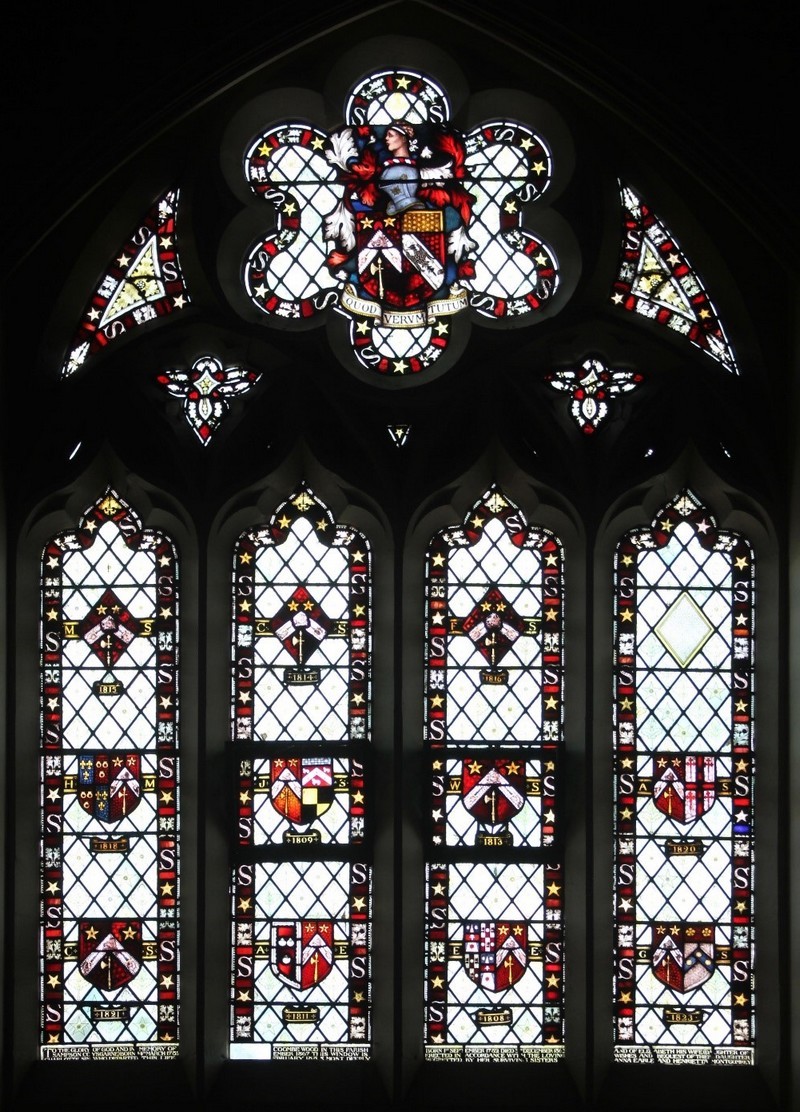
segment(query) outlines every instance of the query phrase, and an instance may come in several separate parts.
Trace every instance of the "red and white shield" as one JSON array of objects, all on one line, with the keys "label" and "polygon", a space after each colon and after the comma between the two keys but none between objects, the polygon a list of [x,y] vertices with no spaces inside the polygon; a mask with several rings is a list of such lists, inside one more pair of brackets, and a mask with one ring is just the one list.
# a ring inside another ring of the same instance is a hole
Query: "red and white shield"
[{"label": "red and white shield", "polygon": [[122,919],[90,919],[79,922],[79,970],[82,976],[94,986],[106,992],[118,989],[132,980],[138,974],[142,961],[142,933],[141,924],[138,920]]},{"label": "red and white shield", "polygon": [[416,208],[394,216],[386,214],[359,214],[357,226],[358,263],[359,280],[369,295],[380,304],[400,310],[416,308],[432,297],[444,282],[446,249],[442,211],[435,209]]},{"label": "red and white shield", "polygon": [[679,993],[688,993],[709,979],[714,973],[716,966],[714,925],[710,923],[655,923],[653,928],[652,964],[655,977]]},{"label": "red and white shield", "polygon": [[330,972],[333,966],[333,921],[329,919],[305,919],[301,920],[274,920],[271,925],[271,966],[276,975],[285,983],[296,989],[309,989],[320,983]]},{"label": "red and white shield", "polygon": [[462,799],[465,807],[482,824],[493,826],[505,824],[521,811],[525,803],[525,777],[522,763],[504,758],[490,759],[465,758],[462,763]]},{"label": "red and white shield", "polygon": [[660,754],[654,758],[656,773],[653,785],[653,797],[656,808],[670,818],[684,824],[691,823],[710,809],[716,799],[716,773],[715,758],[711,756]]},{"label": "red and white shield", "polygon": [[527,962],[527,923],[522,921],[472,921],[465,924],[463,963],[466,971],[471,980],[491,992],[501,992],[520,980],[525,973]]}]

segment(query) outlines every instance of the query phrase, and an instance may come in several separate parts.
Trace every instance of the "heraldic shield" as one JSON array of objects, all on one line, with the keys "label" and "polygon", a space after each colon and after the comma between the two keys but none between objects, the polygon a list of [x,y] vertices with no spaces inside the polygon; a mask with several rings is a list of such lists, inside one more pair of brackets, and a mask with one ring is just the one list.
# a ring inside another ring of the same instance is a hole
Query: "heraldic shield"
[{"label": "heraldic shield", "polygon": [[79,970],[82,976],[94,986],[105,992],[113,991],[130,982],[138,974],[142,961],[142,929],[139,920],[123,919],[91,919],[81,921],[79,925]]},{"label": "heraldic shield", "polygon": [[443,215],[441,211],[417,208],[397,215],[372,216],[359,213],[357,229],[359,280],[365,291],[378,303],[398,309],[416,308],[434,295],[444,282],[446,254]]},{"label": "heraldic shield", "polygon": [[710,809],[716,799],[716,769],[714,756],[678,755],[659,754],[655,759],[656,777],[653,784],[653,797],[656,808],[670,818],[684,824],[693,822]]},{"label": "heraldic shield", "polygon": [[330,808],[334,798],[333,762],[327,758],[302,757],[285,759],[277,758],[272,759],[270,797],[273,808],[292,824],[300,826],[309,824]]},{"label": "heraldic shield", "polygon": [[505,825],[521,811],[525,803],[526,781],[520,763],[503,758],[493,760],[466,758],[462,763],[462,798],[465,808],[483,825],[494,826]]},{"label": "heraldic shield", "polygon": [[274,973],[285,983],[294,988],[304,990],[315,986],[325,979],[333,967],[333,921],[329,919],[305,919],[301,920],[274,920],[271,926],[271,937],[270,962]]},{"label": "heraldic shield", "polygon": [[690,923],[676,924],[656,923],[653,927],[652,963],[655,977],[679,993],[688,993],[710,979],[716,969],[714,924],[708,923]]},{"label": "heraldic shield", "polygon": [[95,818],[105,823],[115,823],[125,818],[133,812],[141,800],[141,759],[139,753],[112,751],[94,751],[81,752],[78,762],[78,800],[82,808]]},{"label": "heraldic shield", "polygon": [[472,921],[465,924],[463,962],[466,971],[471,980],[490,992],[501,992],[520,980],[524,974],[527,966],[527,923],[520,921]]}]

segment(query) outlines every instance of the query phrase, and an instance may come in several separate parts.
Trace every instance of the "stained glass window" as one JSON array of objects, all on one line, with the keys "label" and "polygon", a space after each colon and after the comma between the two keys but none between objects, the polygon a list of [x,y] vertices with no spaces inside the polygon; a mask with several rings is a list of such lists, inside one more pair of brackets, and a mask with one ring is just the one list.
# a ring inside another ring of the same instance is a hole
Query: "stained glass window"
[{"label": "stained glass window", "polygon": [[174,549],[166,536],[144,529],[133,511],[110,488],[86,512],[75,531],[58,534],[45,547],[42,572],[41,732],[42,736],[42,921],[41,925],[42,1057],[49,1059],[87,1060],[168,1058],[178,1054],[178,899],[179,895],[177,718],[178,708],[177,569]]},{"label": "stained glass window", "polygon": [[370,732],[371,600],[369,546],[361,532],[337,522],[308,487],[303,486],[278,508],[268,524],[242,534],[235,549],[233,639],[233,744],[237,770],[238,860],[233,877],[233,941],[230,1052],[233,1058],[353,1060],[370,1057],[370,1000],[371,869],[366,836],[365,759]]},{"label": "stained glass window", "polygon": [[176,233],[179,190],[168,190],[154,205],[107,266],[106,271],[86,305],[61,371],[63,378],[73,374],[91,357],[134,328],[155,321],[187,306],[190,300],[181,269]]},{"label": "stained glass window", "polygon": [[334,307],[348,322],[351,348],[362,368],[387,376],[419,374],[438,362],[453,340],[455,321],[468,307],[486,322],[531,323],[557,298],[561,276],[555,253],[524,221],[528,206],[539,200],[553,178],[552,158],[547,146],[528,124],[503,118],[484,119],[464,134],[452,123],[449,96],[438,80],[409,69],[374,72],[353,86],[344,109],[345,126],[328,132],[299,121],[287,121],[266,130],[252,142],[244,157],[244,175],[252,191],[272,203],[277,213],[277,227],[250,247],[243,271],[243,284],[250,302],[269,318],[307,322]]},{"label": "stained glass window", "polygon": [[615,701],[616,884],[615,1055],[619,1062],[746,1063],[754,1062],[752,840],[753,766],[753,553],[744,537],[718,529],[711,512],[687,489],[659,513],[650,527],[629,532],[618,547],[616,564]]},{"label": "stained glass window", "polygon": [[710,297],[674,236],[648,205],[628,186],[622,184],[623,239],[618,270],[611,296],[612,303],[653,321],[683,336],[713,357],[729,371],[736,373],[737,367],[732,348]]},{"label": "stained glass window", "polygon": [[563,871],[558,839],[557,784],[562,723],[562,554],[558,539],[546,529],[528,525],[519,509],[495,486],[474,505],[461,526],[446,529],[434,536],[427,557],[425,733],[430,772],[429,805],[430,840],[426,882],[425,1057],[432,1061],[503,1062],[556,1060],[564,1053]]}]

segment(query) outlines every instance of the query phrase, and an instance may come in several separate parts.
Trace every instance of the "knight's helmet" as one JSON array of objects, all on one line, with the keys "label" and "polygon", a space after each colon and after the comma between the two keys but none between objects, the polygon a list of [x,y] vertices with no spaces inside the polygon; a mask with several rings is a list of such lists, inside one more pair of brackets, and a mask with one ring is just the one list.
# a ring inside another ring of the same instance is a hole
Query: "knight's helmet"
[{"label": "knight's helmet", "polygon": [[419,174],[414,164],[409,161],[391,162],[384,170],[379,181],[379,185],[388,195],[387,214],[396,215],[420,203],[416,196],[417,189],[419,184]]}]

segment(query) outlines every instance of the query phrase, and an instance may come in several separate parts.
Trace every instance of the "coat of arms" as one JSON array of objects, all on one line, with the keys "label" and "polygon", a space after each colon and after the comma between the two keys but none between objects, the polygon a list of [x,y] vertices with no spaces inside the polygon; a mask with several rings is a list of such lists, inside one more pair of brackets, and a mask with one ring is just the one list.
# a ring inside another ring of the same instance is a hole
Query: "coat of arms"
[{"label": "coat of arms", "polygon": [[271,967],[280,980],[294,988],[303,990],[312,988],[321,982],[330,972],[333,966],[333,921],[329,919],[303,919],[299,920],[274,920],[271,925]]},{"label": "coat of arms", "polygon": [[83,751],[78,758],[78,781],[77,796],[81,807],[95,818],[106,823],[115,823],[125,818],[133,812],[141,800],[141,766],[140,754],[134,752],[104,751]]},{"label": "coat of arms", "polygon": [[107,992],[120,988],[131,981],[138,974],[142,961],[142,937],[141,924],[138,920],[120,919],[91,919],[81,921],[79,925],[79,945],[78,960],[80,974],[94,986]]},{"label": "coat of arms", "polygon": [[465,970],[472,981],[491,992],[501,992],[520,980],[526,971],[527,963],[527,942],[528,936],[527,923],[523,921],[470,921],[465,924],[463,962]]},{"label": "coat of arms", "polygon": [[656,808],[670,818],[684,824],[693,822],[710,809],[716,799],[716,769],[714,756],[678,755],[659,754],[654,760],[656,772],[653,784],[653,798]]},{"label": "coat of arms", "polygon": [[652,964],[655,977],[679,993],[688,993],[702,984],[712,976],[716,968],[715,949],[715,932],[713,923],[684,923],[678,924],[656,923],[653,927]]},{"label": "coat of arms", "polygon": [[465,758],[462,764],[461,787],[463,804],[481,825],[494,829],[504,826],[521,811],[525,803],[526,784],[524,770],[519,762],[505,758],[487,759]]},{"label": "coat of arms", "polygon": [[308,825],[330,808],[334,798],[333,764],[329,758],[302,757],[298,758],[276,758],[272,760],[270,796],[273,808],[295,826]]},{"label": "coat of arms", "polygon": [[344,187],[342,199],[325,220],[326,237],[334,244],[328,258],[329,267],[346,283],[341,300],[343,308],[392,328],[418,328],[467,307],[467,290],[457,280],[475,273],[468,251],[475,246],[467,235],[474,200],[463,184],[466,153],[463,141],[454,129],[419,118],[393,120],[385,124],[343,128],[331,136],[330,161],[338,168]]}]

